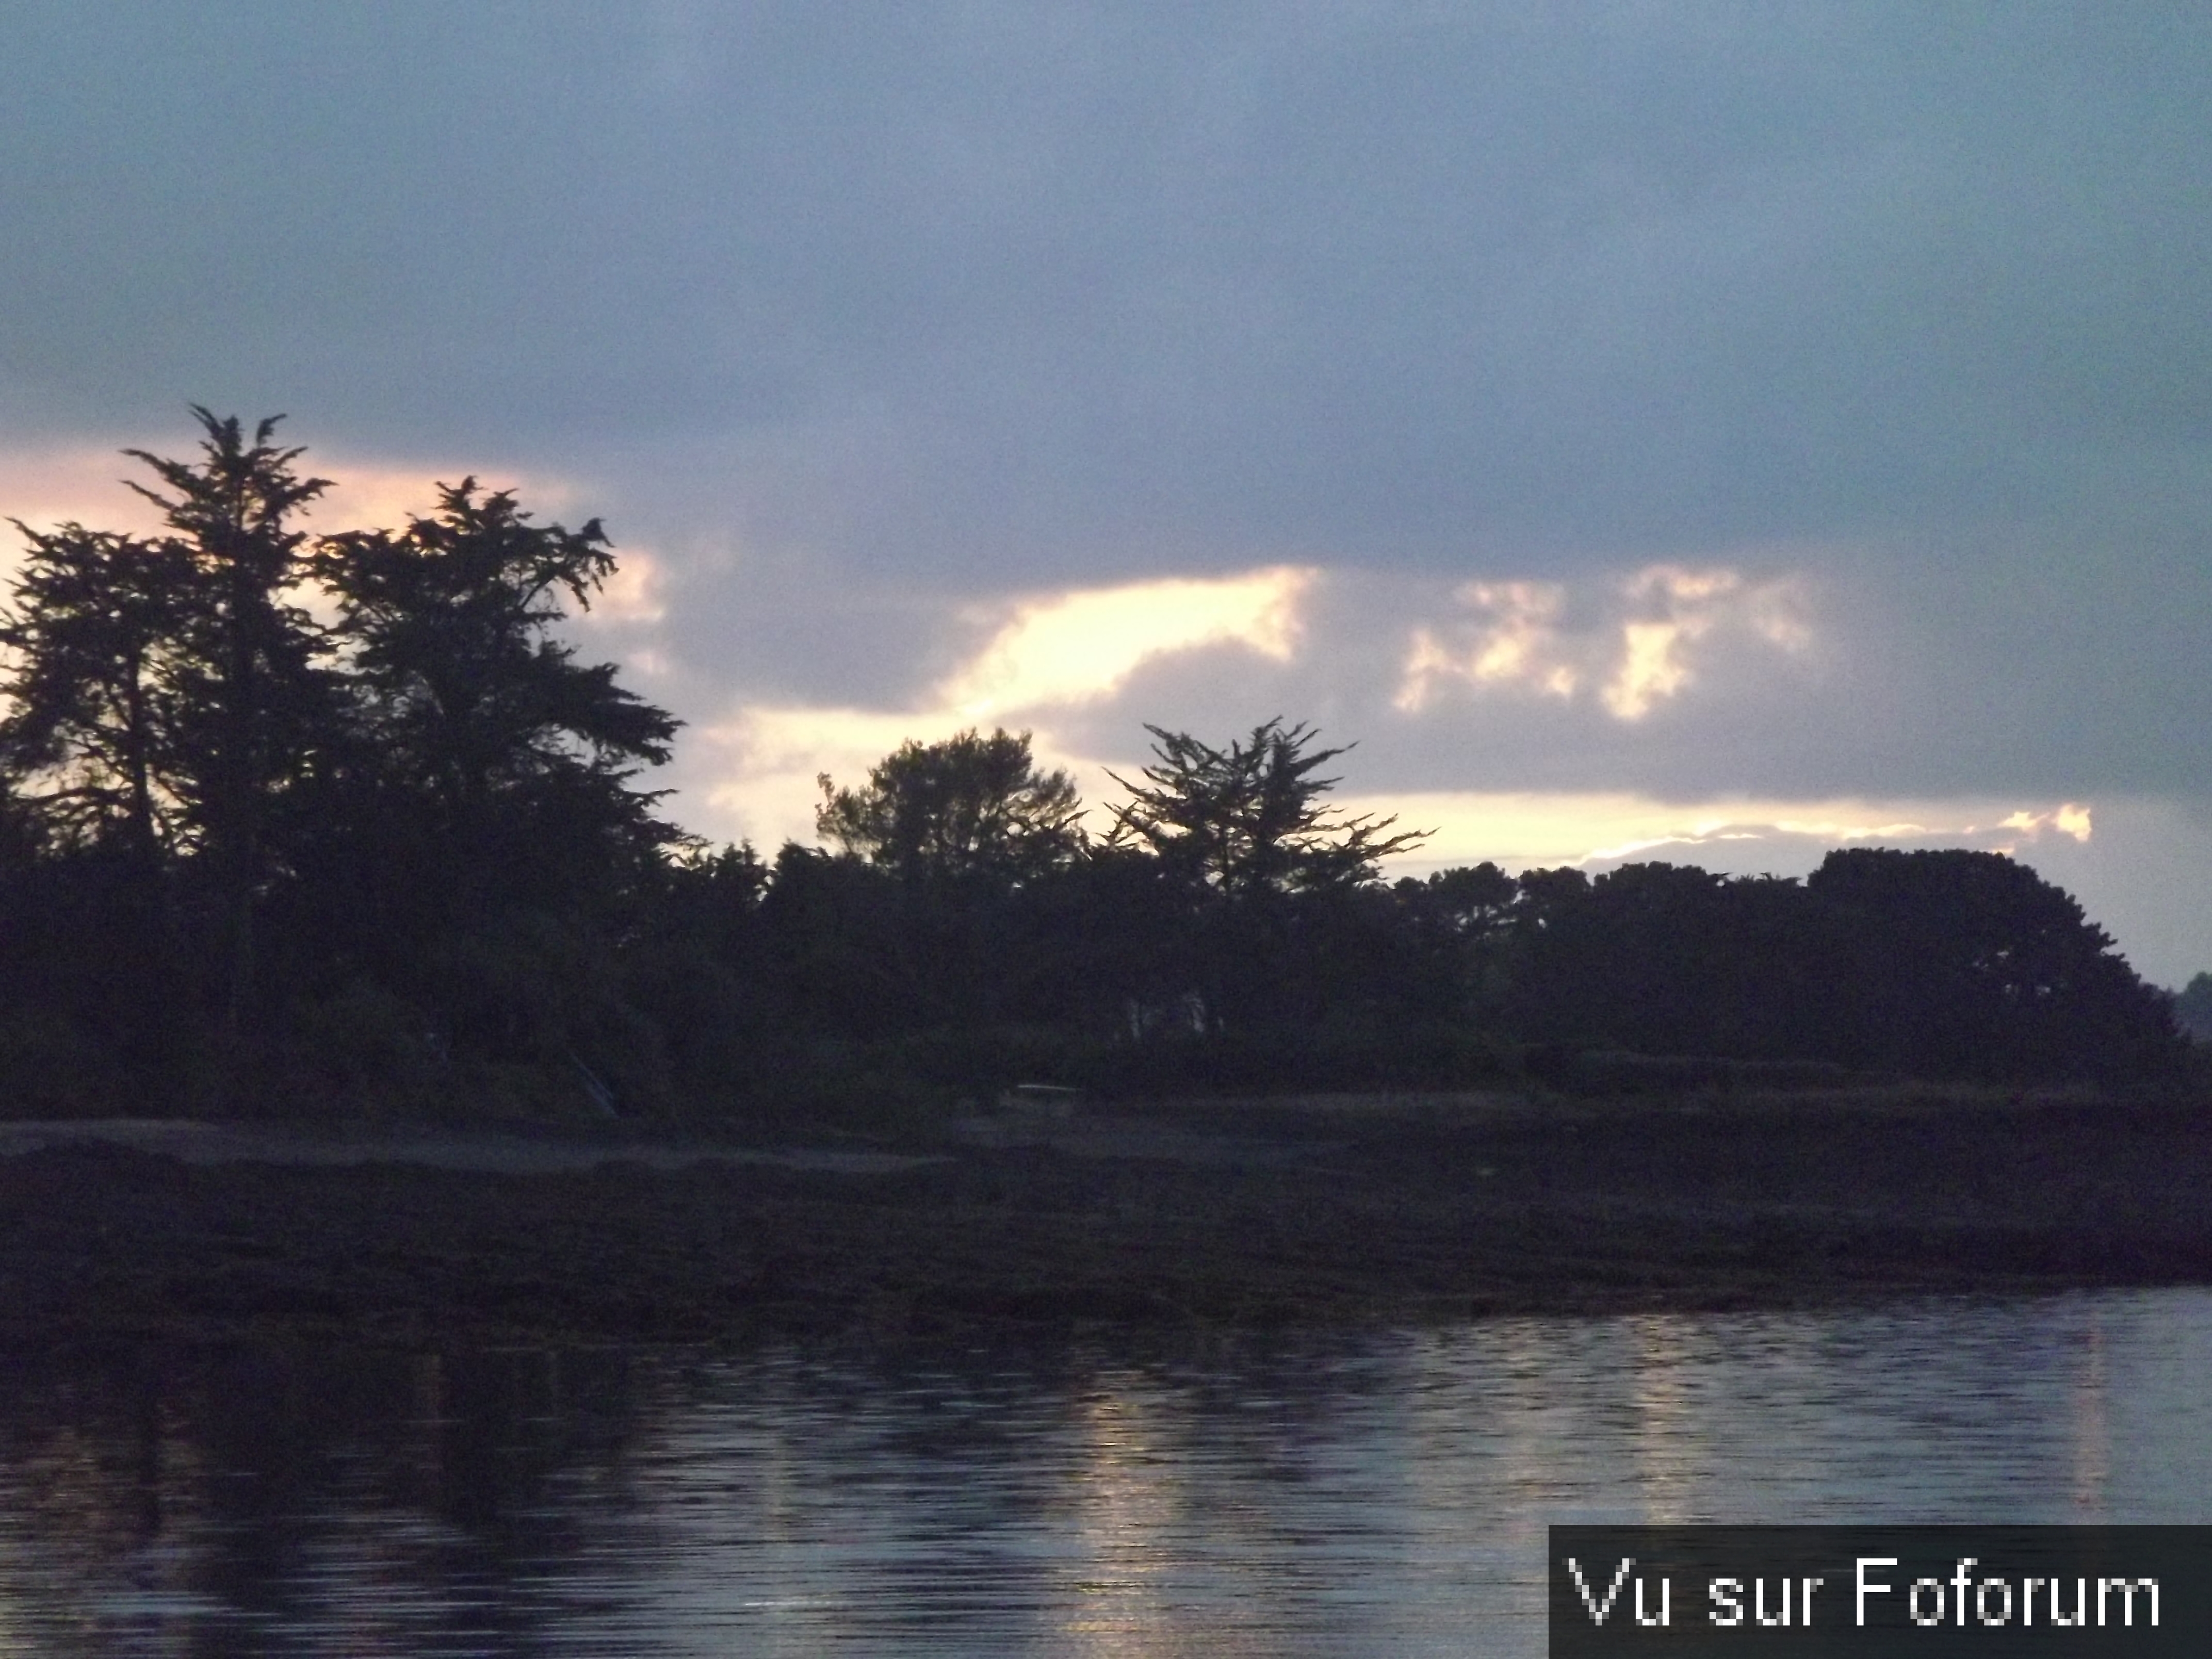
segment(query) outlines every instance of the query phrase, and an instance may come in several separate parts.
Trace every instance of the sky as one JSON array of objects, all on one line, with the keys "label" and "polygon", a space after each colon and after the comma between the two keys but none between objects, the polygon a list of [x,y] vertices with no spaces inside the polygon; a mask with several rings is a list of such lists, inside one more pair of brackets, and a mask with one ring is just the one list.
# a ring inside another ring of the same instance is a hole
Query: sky
[{"label": "sky", "polygon": [[2074,892],[2149,979],[2176,985],[2212,963],[2212,15],[2193,4],[1265,0],[1263,3],[823,0],[0,0],[0,516],[132,528],[122,447],[187,452],[194,402],[283,428],[338,485],[316,524],[394,523],[464,473],[512,488],[544,520],[604,519],[624,566],[574,637],[688,723],[665,776],[672,816],[710,839],[810,839],[817,773],[849,784],[902,741],[1005,725],[1104,804],[1148,754],[1147,723],[1222,744],[1276,715],[1319,728],[1345,805],[1437,832],[1403,867],[1668,860],[1796,875],[1839,844],[2002,848]]}]

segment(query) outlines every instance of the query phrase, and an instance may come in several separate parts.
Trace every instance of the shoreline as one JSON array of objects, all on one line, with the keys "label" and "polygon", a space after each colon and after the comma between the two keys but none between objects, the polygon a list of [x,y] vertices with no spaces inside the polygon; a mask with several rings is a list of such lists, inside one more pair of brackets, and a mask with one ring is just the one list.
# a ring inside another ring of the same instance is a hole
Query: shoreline
[{"label": "shoreline", "polygon": [[1065,1122],[1004,1116],[945,1125],[896,1146],[784,1146],[623,1132],[337,1128],[310,1124],[165,1125],[87,1141],[91,1126],[0,1125],[0,1345],[301,1334],[411,1345],[510,1340],[739,1342],[764,1336],[927,1335],[991,1327],[1183,1326],[1195,1328],[1430,1322],[1494,1315],[1784,1308],[1917,1296],[2212,1281],[2212,1108],[2200,1099],[1912,1090],[1838,1095],[1574,1100],[1462,1097],[1206,1103],[1081,1114]]}]

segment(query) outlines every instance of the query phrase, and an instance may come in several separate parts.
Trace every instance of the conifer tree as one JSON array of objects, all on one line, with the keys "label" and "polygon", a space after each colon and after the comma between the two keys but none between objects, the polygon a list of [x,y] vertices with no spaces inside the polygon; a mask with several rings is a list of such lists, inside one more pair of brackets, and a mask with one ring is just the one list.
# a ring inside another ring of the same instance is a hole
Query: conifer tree
[{"label": "conifer tree", "polygon": [[256,910],[278,866],[273,832],[281,804],[329,755],[337,737],[336,689],[325,668],[321,634],[296,599],[307,572],[299,511],[328,489],[328,480],[302,476],[295,465],[303,451],[272,443],[280,416],[261,420],[249,441],[239,420],[193,407],[204,434],[197,459],[179,460],[136,449],[125,452],[150,467],[165,490],[133,483],[131,487],[161,508],[168,532],[158,543],[179,573],[180,592],[167,651],[175,712],[172,776],[179,827],[218,929],[223,1024],[234,1039],[253,996]]},{"label": "conifer tree", "polygon": [[1321,799],[1339,780],[1313,775],[1346,748],[1310,749],[1317,734],[1303,724],[1286,726],[1279,718],[1255,727],[1249,738],[1218,750],[1189,736],[1149,725],[1157,763],[1141,769],[1141,784],[1115,778],[1132,796],[1115,810],[1115,839],[1145,848],[1189,882],[1233,899],[1345,889],[1374,880],[1382,859],[1419,843],[1429,831],[1388,832],[1395,818],[1340,815]]},{"label": "conifer tree", "polygon": [[617,684],[614,664],[583,665],[552,630],[564,616],[562,597],[586,609],[616,566],[608,540],[596,519],[577,530],[534,523],[509,492],[483,492],[472,478],[441,489],[437,510],[400,530],[351,532],[328,538],[316,556],[316,570],[339,607],[335,634],[372,749],[390,820],[404,823],[415,850],[435,847],[443,877],[430,883],[441,902],[472,912],[518,898],[541,902],[596,889],[679,836],[652,814],[656,794],[629,787],[638,768],[665,762],[678,720]]},{"label": "conifer tree", "polygon": [[0,764],[37,828],[64,847],[123,850],[143,873],[151,874],[175,841],[179,805],[179,655],[191,570],[175,546],[69,525],[40,533],[18,523],[27,544],[10,608],[0,620],[0,641],[11,657],[10,671],[0,684]]}]

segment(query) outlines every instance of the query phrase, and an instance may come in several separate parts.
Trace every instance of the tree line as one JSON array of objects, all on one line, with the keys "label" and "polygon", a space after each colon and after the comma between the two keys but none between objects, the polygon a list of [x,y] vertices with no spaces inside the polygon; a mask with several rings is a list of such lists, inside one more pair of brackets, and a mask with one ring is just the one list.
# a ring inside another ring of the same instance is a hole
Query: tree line
[{"label": "tree line", "polygon": [[1990,1079],[2146,1076],[2180,1051],[2171,1011],[2063,892],[1999,854],[1847,849],[1802,883],[1646,863],[1602,874],[1474,866],[1385,883],[1382,862],[1424,836],[1329,805],[1331,749],[1307,726],[1276,720],[1220,745],[1165,729],[1095,832],[1067,775],[1037,768],[1025,732],[906,744],[849,787],[824,777],[817,846],[707,848],[666,821],[642,775],[668,757],[679,724],[560,637],[568,607],[587,607],[616,568],[603,528],[538,523],[512,495],[465,479],[402,527],[309,535],[299,517],[327,488],[275,434],[200,410],[199,452],[186,460],[137,452],[163,528],[142,538],[70,525],[31,531],[0,631],[0,1070],[20,1110],[471,1106],[489,1111],[750,1112],[989,1093],[1018,1079],[1141,1090],[1447,1085],[1571,1072],[1576,1054],[1613,1053]]}]

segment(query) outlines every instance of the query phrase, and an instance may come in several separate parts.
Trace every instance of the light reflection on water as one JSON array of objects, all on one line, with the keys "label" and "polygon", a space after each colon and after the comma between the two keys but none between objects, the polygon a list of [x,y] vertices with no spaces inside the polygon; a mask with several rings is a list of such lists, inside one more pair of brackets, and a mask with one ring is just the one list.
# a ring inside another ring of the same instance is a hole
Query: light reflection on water
[{"label": "light reflection on water", "polygon": [[1421,1333],[1173,1339],[1159,1336],[917,1349],[404,1354],[276,1349],[0,1358],[0,1654],[1071,1654],[1078,1656],[1542,1653],[1541,1529],[1560,1521],[2204,1521],[2212,1485],[2212,1291],[2176,1290],[1809,1314],[1503,1320]]}]

